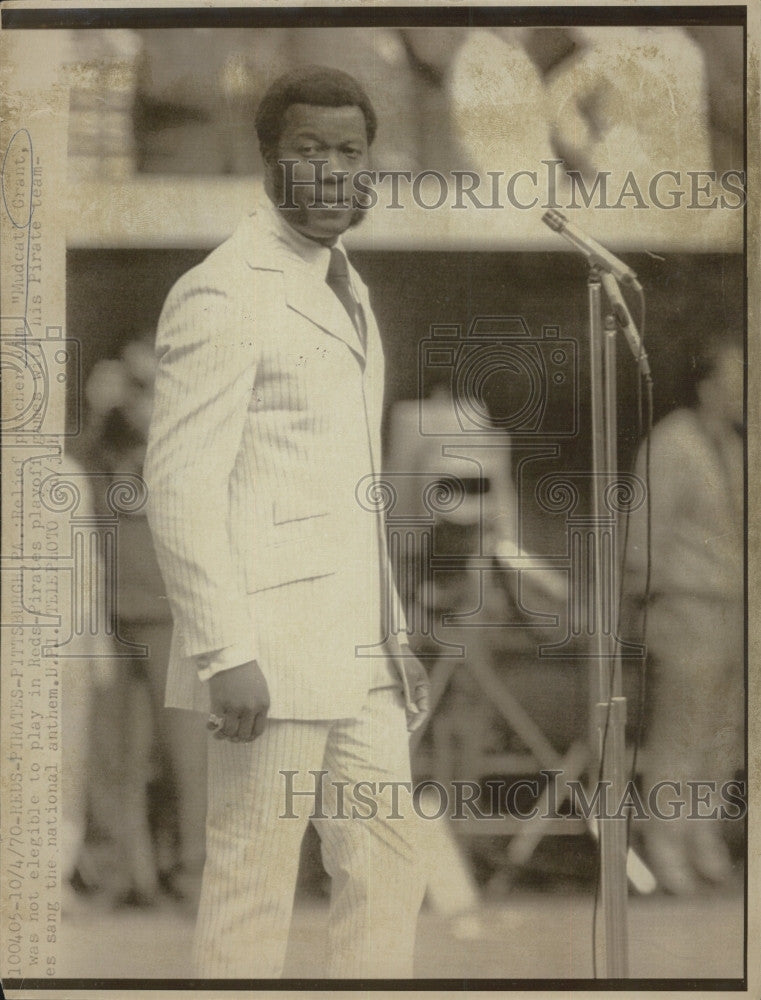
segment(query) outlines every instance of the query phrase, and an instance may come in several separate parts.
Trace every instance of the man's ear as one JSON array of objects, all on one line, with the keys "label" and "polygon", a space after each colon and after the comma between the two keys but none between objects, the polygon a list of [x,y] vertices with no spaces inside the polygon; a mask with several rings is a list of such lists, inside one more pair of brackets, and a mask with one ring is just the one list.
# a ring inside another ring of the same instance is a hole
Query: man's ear
[{"label": "man's ear", "polygon": [[271,151],[263,155],[264,171],[264,181],[265,189],[270,195],[274,194],[278,190],[277,183],[277,172],[279,168],[277,161],[277,151]]}]

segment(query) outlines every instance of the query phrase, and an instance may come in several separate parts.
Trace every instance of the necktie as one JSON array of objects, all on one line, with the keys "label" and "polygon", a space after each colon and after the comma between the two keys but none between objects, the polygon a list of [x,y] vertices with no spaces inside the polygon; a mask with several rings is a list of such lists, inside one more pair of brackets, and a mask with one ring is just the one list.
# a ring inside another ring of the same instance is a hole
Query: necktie
[{"label": "necktie", "polygon": [[350,284],[347,260],[342,251],[334,247],[330,251],[331,255],[326,282],[336,295],[344,307],[358,333],[363,351],[366,349],[366,327],[364,313],[361,305],[355,297]]}]

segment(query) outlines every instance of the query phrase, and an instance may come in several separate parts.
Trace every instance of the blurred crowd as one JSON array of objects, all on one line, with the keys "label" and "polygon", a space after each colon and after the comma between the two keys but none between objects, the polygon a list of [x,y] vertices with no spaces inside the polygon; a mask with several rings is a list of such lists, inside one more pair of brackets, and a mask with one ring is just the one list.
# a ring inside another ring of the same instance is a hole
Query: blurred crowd
[{"label": "blurred crowd", "polygon": [[[89,742],[89,836],[71,870],[75,884],[82,889],[105,887],[118,905],[152,906],[161,892],[193,903],[198,892],[204,857],[205,792],[205,721],[193,713],[164,710],[163,705],[172,620],[144,509],[120,516],[116,538],[115,595],[112,626],[119,648],[133,647],[135,656],[116,659],[105,683],[96,684],[90,697]],[[88,472],[105,474],[115,483],[126,476],[141,476],[152,406],[155,365],[152,333],[127,343],[117,358],[99,360],[86,384],[87,426],[77,448],[78,462]],[[107,490],[89,498],[96,514],[106,499]]]},{"label": "blurred crowd", "polygon": [[259,173],[261,162],[251,123],[253,110],[272,79],[296,63],[322,63],[345,70],[362,82],[378,110],[380,126],[374,150],[377,165],[387,170],[502,170],[507,173],[536,168],[542,159],[561,159],[566,168],[590,176],[596,171],[716,170],[742,169],[743,157],[742,29],[729,26],[661,27],[598,27],[178,29],[69,32],[59,43],[58,59],[71,69],[70,153],[76,176],[123,176],[130,173],[225,175]]}]

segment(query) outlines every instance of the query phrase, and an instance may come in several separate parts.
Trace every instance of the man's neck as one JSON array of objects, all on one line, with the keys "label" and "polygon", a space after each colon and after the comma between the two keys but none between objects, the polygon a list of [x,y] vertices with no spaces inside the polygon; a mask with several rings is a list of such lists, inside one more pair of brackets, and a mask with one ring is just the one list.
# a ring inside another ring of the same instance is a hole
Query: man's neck
[{"label": "man's neck", "polygon": [[265,185],[265,192],[274,210],[280,219],[290,230],[311,243],[329,248],[335,246],[339,239],[339,235],[321,238],[314,236],[307,232],[301,227],[293,222],[293,218],[297,214],[297,210],[285,210],[280,208],[274,194],[269,185]]}]

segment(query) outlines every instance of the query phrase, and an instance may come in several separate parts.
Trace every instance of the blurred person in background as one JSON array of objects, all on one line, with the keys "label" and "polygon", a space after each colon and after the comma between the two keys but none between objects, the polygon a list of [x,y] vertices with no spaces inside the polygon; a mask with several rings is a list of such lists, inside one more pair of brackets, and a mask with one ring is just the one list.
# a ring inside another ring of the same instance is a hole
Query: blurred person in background
[{"label": "blurred person in background", "polygon": [[[83,888],[80,866],[84,864],[83,849],[85,842],[91,785],[90,752],[94,706],[98,692],[108,692],[114,681],[116,667],[110,638],[100,633],[93,635],[86,631],[81,638],[86,648],[81,657],[62,659],[62,812],[60,863],[64,913],[68,918],[77,912],[75,888]],[[84,469],[72,456],[62,455],[56,477],[62,482],[74,482],[79,496],[76,516],[84,520],[93,515],[93,500]],[[49,504],[49,517],[57,518],[60,552],[66,551],[71,525],[68,512],[62,514]],[[104,581],[104,573],[98,569],[89,576],[89,580]],[[68,574],[62,574],[61,589],[67,587]],[[83,595],[85,601],[93,599],[93,594]]]},{"label": "blurred person in background", "polygon": [[[718,789],[742,767],[744,594],[743,479],[743,352],[741,340],[717,336],[704,344],[695,362],[696,405],[675,410],[656,424],[650,438],[651,558],[649,602],[644,608],[648,566],[647,504],[631,514],[624,584],[629,614],[640,620],[645,613],[649,693],[642,775],[646,792],[661,781],[678,782],[681,790],[663,789],[663,800],[685,800],[681,818],[669,820],[651,816],[643,825],[649,859],[662,887],[675,894],[691,894],[700,888],[699,876],[716,883],[727,881],[733,870],[720,819],[686,818],[692,809],[686,781],[715,782]],[[635,471],[644,480],[648,480],[646,447],[642,446]]]},{"label": "blurred person in background", "polygon": [[[112,761],[119,787],[111,801],[120,814],[113,821],[124,869],[119,903],[144,907],[155,902],[159,887],[173,897],[197,901],[204,855],[205,796],[204,785],[206,736],[195,714],[162,709],[171,634],[171,616],[144,509],[136,513],[120,515],[116,556],[117,590],[117,635],[126,642],[147,646],[147,656],[122,662],[105,710],[113,714],[112,724],[120,734],[120,759]],[[153,399],[155,364],[152,335],[126,343],[118,359],[104,359],[96,364],[86,387],[90,414],[90,465],[117,478],[123,474],[141,475]]]}]

